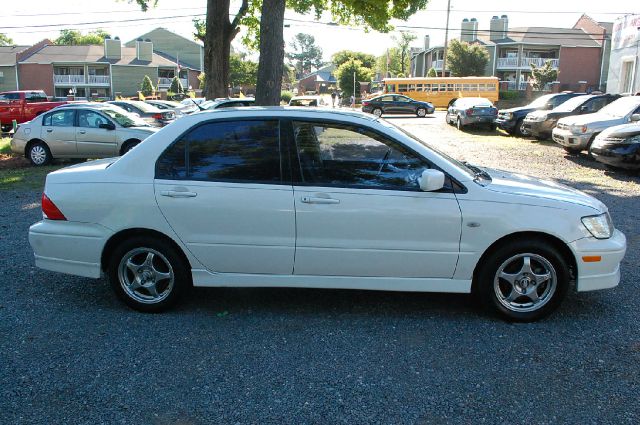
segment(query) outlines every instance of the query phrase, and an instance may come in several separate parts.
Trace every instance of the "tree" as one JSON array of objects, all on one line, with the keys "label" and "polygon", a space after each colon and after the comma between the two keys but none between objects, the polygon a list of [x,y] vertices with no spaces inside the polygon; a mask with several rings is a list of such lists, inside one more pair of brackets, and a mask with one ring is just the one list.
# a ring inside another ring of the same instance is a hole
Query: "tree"
[{"label": "tree", "polygon": [[230,56],[230,65],[229,80],[232,86],[256,85],[257,75],[258,63],[252,61],[246,58],[246,54],[236,53],[232,53]]},{"label": "tree", "polygon": [[155,89],[153,85],[152,81],[148,75],[145,75],[142,82],[141,87],[141,91],[144,96],[153,96],[155,92]]},{"label": "tree", "polygon": [[431,67],[428,72],[427,75],[427,77],[437,77],[437,70],[436,72],[435,68]]},{"label": "tree", "polygon": [[531,64],[532,74],[534,81],[533,86],[538,90],[543,90],[546,85],[547,84],[557,80],[558,75],[558,71],[552,67],[552,62],[549,60],[547,60],[542,67],[537,67],[533,64]]},{"label": "tree", "polygon": [[104,43],[104,39],[111,36],[106,31],[99,29],[82,35],[81,31],[64,29],[60,31],[60,36],[53,42],[58,45],[99,45]]},{"label": "tree", "polygon": [[410,54],[409,56],[410,49],[409,44],[417,38],[414,34],[404,31],[400,31],[400,37],[398,38],[394,36],[393,38],[396,42],[397,48],[400,54],[400,65],[401,69],[400,72],[406,76],[406,70],[410,65]]},{"label": "tree", "polygon": [[402,69],[410,66],[410,58],[406,57],[404,58],[405,63],[402,63],[402,57],[400,49],[395,47],[388,49],[387,53],[378,57],[376,63],[376,69],[379,74],[386,76],[396,76],[402,72]]},{"label": "tree", "polygon": [[363,66],[367,68],[374,69],[376,62],[376,57],[373,55],[361,52],[352,51],[348,50],[344,50],[336,52],[332,56],[332,62],[335,66],[337,68],[344,63],[352,59],[356,59],[361,61]]},{"label": "tree", "polygon": [[314,68],[316,69],[321,67],[324,63],[322,59],[322,49],[315,44],[315,38],[311,35],[302,33],[298,33],[289,45],[293,52],[285,54],[289,60],[293,62],[296,70],[300,76],[310,72]]},{"label": "tree", "polygon": [[262,106],[280,104],[280,98],[283,72],[284,48],[283,32],[284,16],[286,5],[286,0],[263,0],[261,17],[260,22],[260,51],[256,92],[256,104]]},{"label": "tree", "polygon": [[0,46],[9,46],[14,44],[13,39],[4,34],[0,33]]},{"label": "tree", "polygon": [[184,93],[185,91],[183,86],[178,76],[174,76],[171,82],[171,83],[170,87],[168,91],[175,94]]},{"label": "tree", "polygon": [[453,76],[461,77],[470,76],[480,76],[484,74],[486,66],[489,60],[489,56],[485,48],[477,44],[471,44],[454,39],[449,44],[447,56],[447,66]]},{"label": "tree", "polygon": [[355,95],[359,95],[359,82],[369,82],[373,76],[373,71],[369,68],[363,66],[362,62],[356,59],[351,59],[344,63],[337,68],[335,75],[341,90],[348,96],[354,95],[354,73],[355,71],[356,89]]}]

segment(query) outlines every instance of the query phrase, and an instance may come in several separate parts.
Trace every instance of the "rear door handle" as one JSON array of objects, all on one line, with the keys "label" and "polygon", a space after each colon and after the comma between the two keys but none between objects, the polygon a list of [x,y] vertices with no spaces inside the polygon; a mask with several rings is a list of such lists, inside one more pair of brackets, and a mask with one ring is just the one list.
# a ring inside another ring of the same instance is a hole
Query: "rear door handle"
[{"label": "rear door handle", "polygon": [[302,203],[317,204],[339,204],[341,200],[331,198],[313,197],[312,197],[305,196],[301,198]]},{"label": "rear door handle", "polygon": [[53,129],[47,129],[46,131],[49,133],[53,132]]},{"label": "rear door handle", "polygon": [[184,191],[179,191],[165,190],[167,191],[162,191],[159,193],[163,196],[165,196],[175,198],[185,198],[196,197],[197,193],[196,192]]},{"label": "rear door handle", "polygon": [[79,132],[78,130],[79,134],[86,134],[86,131],[84,130],[79,130]]}]

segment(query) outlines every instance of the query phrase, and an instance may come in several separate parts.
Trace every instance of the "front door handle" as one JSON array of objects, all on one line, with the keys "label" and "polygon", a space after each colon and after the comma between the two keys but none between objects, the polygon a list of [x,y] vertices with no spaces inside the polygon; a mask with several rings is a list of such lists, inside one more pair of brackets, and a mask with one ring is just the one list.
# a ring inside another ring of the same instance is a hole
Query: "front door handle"
[{"label": "front door handle", "polygon": [[303,203],[316,204],[339,204],[341,200],[331,198],[317,197],[312,197],[304,196],[300,199]]},{"label": "front door handle", "polygon": [[184,191],[179,191],[165,190],[167,191],[162,191],[159,193],[163,196],[165,196],[175,198],[185,198],[196,197],[197,193],[196,192]]},{"label": "front door handle", "polygon": [[53,129],[47,129],[46,131],[49,133],[53,132]]},{"label": "front door handle", "polygon": [[86,134],[86,131],[84,130],[79,130],[79,132],[78,130],[79,134]]}]

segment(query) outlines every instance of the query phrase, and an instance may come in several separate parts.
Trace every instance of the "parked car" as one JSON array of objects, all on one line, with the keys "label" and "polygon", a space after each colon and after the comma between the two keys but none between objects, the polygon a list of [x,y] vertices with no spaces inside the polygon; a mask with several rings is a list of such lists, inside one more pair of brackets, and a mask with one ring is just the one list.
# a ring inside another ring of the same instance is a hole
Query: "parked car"
[{"label": "parked car", "polygon": [[184,99],[179,102],[183,105],[188,106],[198,105],[206,101],[206,98],[202,97],[198,98],[194,98],[188,97]]},{"label": "parked car", "polygon": [[483,98],[457,98],[448,108],[445,119],[448,124],[455,125],[460,130],[468,126],[486,125],[489,129],[496,130],[495,120],[498,113],[497,109],[490,100]]},{"label": "parked car", "polygon": [[157,130],[138,117],[132,115],[114,105],[102,103],[92,104],[70,104],[61,106],[19,126],[11,141],[12,152],[25,156],[36,166],[46,165],[56,158],[98,158],[111,157],[124,154]]},{"label": "parked car", "polygon": [[224,98],[203,102],[197,106],[202,110],[212,110],[226,108],[251,106],[255,105],[255,98]]},{"label": "parked car", "polygon": [[321,96],[311,95],[306,95],[304,96],[295,96],[291,98],[288,104],[290,106],[312,107],[323,106],[327,106]]},{"label": "parked car", "polygon": [[200,109],[195,105],[184,105],[178,102],[165,100],[145,100],[145,104],[146,103],[157,108],[161,110],[171,110],[175,112],[177,118],[197,111]]},{"label": "parked car", "polygon": [[620,263],[626,251],[626,237],[613,226],[606,206],[591,196],[557,183],[460,163],[389,122],[367,114],[320,109],[267,107],[258,109],[237,108],[186,116],[148,138],[126,155],[62,169],[47,175],[42,205],[44,219],[30,227],[29,238],[39,268],[94,278],[106,275],[117,295],[130,306],[141,311],[164,311],[190,286],[265,286],[477,293],[488,306],[510,320],[531,321],[553,312],[574,282],[579,292],[614,287],[620,280]]},{"label": "parked car", "polygon": [[176,115],[174,111],[170,110],[162,110],[157,108],[142,101],[120,100],[106,102],[118,106],[130,113],[136,114],[150,125],[158,127],[163,127],[175,121]]},{"label": "parked car", "polygon": [[56,107],[67,103],[66,101],[56,102],[49,102],[45,92],[41,90],[31,90],[29,91],[12,91],[0,93],[0,121],[1,131],[8,132],[12,127],[12,121],[15,120],[18,124],[26,122],[43,113]]},{"label": "parked car", "polygon": [[585,94],[584,93],[562,92],[564,93],[549,94],[541,96],[528,105],[521,107],[512,108],[499,111],[496,121],[496,125],[503,130],[510,134],[520,136],[529,135],[524,127],[524,120],[527,114],[536,110],[551,110],[573,97]]},{"label": "parked car", "polygon": [[619,99],[602,108],[599,112],[591,114],[572,116],[561,119],[552,133],[553,140],[563,146],[566,151],[572,153],[577,153],[583,150],[588,150],[598,134],[607,128],[621,124],[630,123],[633,114],[640,114],[640,96],[627,96]]},{"label": "parked car", "polygon": [[373,114],[379,117],[384,114],[407,114],[416,115],[419,117],[424,117],[428,114],[433,114],[436,108],[429,102],[418,101],[404,95],[392,94],[385,94],[385,95],[374,97],[370,99],[362,101],[362,111]]},{"label": "parked car", "polygon": [[574,97],[566,101],[548,112],[543,110],[531,112],[527,115],[524,121],[523,127],[526,133],[540,140],[551,138],[553,127],[554,129],[559,119],[569,116],[594,113],[610,103],[618,99],[620,95],[600,94],[596,95],[583,95]]},{"label": "parked car", "polygon": [[605,130],[596,137],[590,149],[590,153],[597,161],[613,167],[634,170],[640,170],[640,114],[634,114],[631,119],[632,123],[611,127]]}]

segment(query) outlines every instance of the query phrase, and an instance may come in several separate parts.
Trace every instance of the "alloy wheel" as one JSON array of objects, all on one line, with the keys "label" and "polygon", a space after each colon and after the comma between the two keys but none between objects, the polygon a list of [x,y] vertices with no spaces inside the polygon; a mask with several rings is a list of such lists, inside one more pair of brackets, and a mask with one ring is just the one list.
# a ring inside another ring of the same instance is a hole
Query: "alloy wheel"
[{"label": "alloy wheel", "polygon": [[48,155],[44,146],[40,145],[36,145],[31,148],[29,155],[32,162],[36,165],[42,165],[46,163]]},{"label": "alloy wheel", "polygon": [[144,304],[152,304],[160,302],[167,298],[173,289],[175,281],[174,271],[170,263],[164,255],[154,249],[148,248],[137,248],[130,251],[122,257],[118,267],[118,278],[120,285],[126,294],[134,300]]}]

